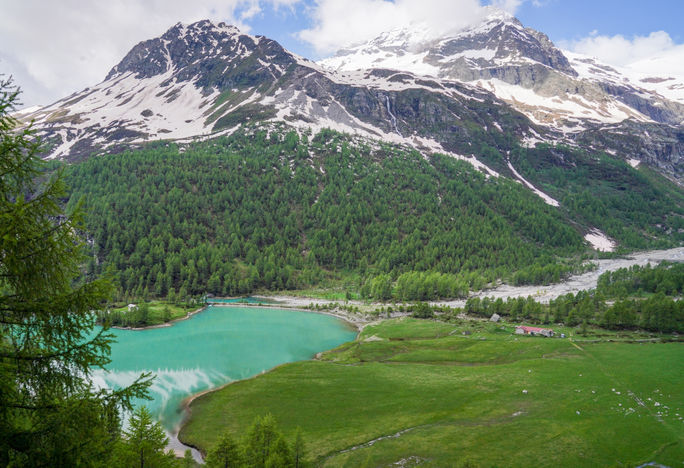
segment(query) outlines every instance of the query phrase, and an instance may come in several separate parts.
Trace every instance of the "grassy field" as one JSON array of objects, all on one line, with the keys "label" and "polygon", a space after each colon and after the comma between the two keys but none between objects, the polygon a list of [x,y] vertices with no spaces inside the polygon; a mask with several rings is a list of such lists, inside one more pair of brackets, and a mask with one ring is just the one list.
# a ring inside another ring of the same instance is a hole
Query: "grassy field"
[{"label": "grassy field", "polygon": [[390,466],[403,460],[403,466],[587,466],[632,466],[651,461],[680,467],[684,458],[684,346],[680,343],[583,342],[579,337],[564,339],[514,336],[511,327],[484,322],[444,323],[401,318],[367,327],[357,340],[324,354],[320,360],[287,364],[254,379],[239,382],[193,401],[191,419],[181,432],[181,439],[207,450],[225,430],[239,437],[257,416],[271,411],[289,437],[299,425],[303,430],[311,456],[319,466]]}]

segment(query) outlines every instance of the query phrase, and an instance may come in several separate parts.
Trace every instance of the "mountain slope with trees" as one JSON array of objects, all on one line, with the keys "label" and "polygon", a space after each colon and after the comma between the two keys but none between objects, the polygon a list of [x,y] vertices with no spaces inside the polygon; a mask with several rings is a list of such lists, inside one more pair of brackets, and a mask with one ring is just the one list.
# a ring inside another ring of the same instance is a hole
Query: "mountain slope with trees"
[{"label": "mountain slope with trees", "polygon": [[[67,179],[72,189],[70,204],[85,203],[94,252],[88,270],[95,274],[110,268],[117,272],[119,297],[184,297],[206,293],[218,295],[246,294],[260,288],[273,290],[302,288],[320,284],[331,277],[350,279],[353,288],[379,298],[386,298],[380,289],[411,272],[433,272],[441,275],[440,296],[457,297],[499,278],[527,284],[558,281],[587,248],[581,235],[587,228],[573,221],[574,212],[549,206],[520,184],[503,177],[487,177],[466,162],[438,154],[428,155],[412,150],[324,130],[312,137],[285,128],[256,126],[227,137],[181,146],[171,142],[149,144],[145,149],[86,161],[67,169]],[[671,245],[673,237],[653,231],[644,236],[640,229],[646,224],[627,202],[622,208],[627,218],[633,216],[637,227],[626,224],[625,246],[634,238],[634,247]],[[683,207],[664,196],[652,202],[661,211],[681,213]]]}]

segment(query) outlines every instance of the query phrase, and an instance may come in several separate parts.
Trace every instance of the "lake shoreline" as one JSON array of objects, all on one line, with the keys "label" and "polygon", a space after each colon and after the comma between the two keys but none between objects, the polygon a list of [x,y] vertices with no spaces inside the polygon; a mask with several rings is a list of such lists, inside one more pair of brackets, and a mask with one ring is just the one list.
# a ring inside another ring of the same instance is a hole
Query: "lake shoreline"
[{"label": "lake shoreline", "polygon": [[[175,431],[176,436],[180,442],[189,447],[193,445],[187,444],[180,439],[180,433],[191,415],[192,411],[190,407],[195,400],[204,396],[223,389],[234,384],[247,381],[258,378],[258,377],[271,372],[281,367],[293,363],[288,361],[287,363],[283,363],[246,378],[234,380],[213,388],[207,389],[189,396],[182,401],[180,408],[184,415],[183,419]],[[307,360],[303,360],[301,361],[293,361],[296,362],[302,362]],[[316,358],[312,358],[308,360],[316,360]]]},{"label": "lake shoreline", "polygon": [[[292,320],[314,323],[326,322],[343,334],[345,339],[331,343],[326,346],[312,346],[307,353],[302,353],[297,361],[304,361],[315,359],[321,352],[353,340],[359,335],[359,326],[347,316],[326,311],[314,311],[289,307],[277,304],[268,304],[233,302],[231,303],[210,303],[189,312],[184,316],[164,324],[136,328],[124,327],[115,327],[117,332],[140,331],[155,329],[164,329],[163,336],[175,329],[180,322],[184,322],[196,316],[200,317],[200,312],[213,308],[227,307],[226,311],[215,310],[213,314],[208,314],[207,321],[211,315],[221,321],[230,320],[234,311],[236,316],[251,316],[251,321],[256,321],[257,325],[262,322],[260,318],[262,314],[266,317],[272,314],[282,317],[284,327]],[[173,403],[174,417],[168,421],[174,423],[167,426],[166,431],[168,439],[167,448],[180,457],[189,448],[195,461],[201,461],[203,454],[190,444],[185,444],[180,437],[180,433],[185,423],[190,417],[191,412],[189,406],[191,402],[203,395],[220,389],[235,382],[243,380],[238,373],[236,380],[212,379],[217,385],[195,393],[185,392],[186,397],[182,399],[182,395]],[[254,378],[271,371],[280,365],[286,364],[282,363],[270,368],[259,368],[260,372],[252,375],[246,379]],[[138,342],[146,342],[146,335],[134,334],[140,337],[134,340]],[[186,329],[184,325],[177,330],[174,336],[179,334],[184,335]],[[313,315],[320,317],[327,315],[335,320],[318,320]],[[311,318],[295,317],[297,312],[307,314]],[[250,311],[247,307],[255,307],[259,309]],[[316,343],[318,339],[312,339],[311,343]]]},{"label": "lake shoreline", "polygon": [[113,329],[133,331],[141,331],[153,329],[170,327],[174,325],[175,323],[187,320],[204,310],[207,306],[203,306],[198,309],[188,312],[185,316],[177,318],[161,324],[150,325],[142,327],[132,327],[112,326],[109,328]]},{"label": "lake shoreline", "polygon": [[[514,286],[503,283],[489,289],[472,292],[468,297],[480,297],[507,298],[531,296],[540,302],[546,303],[550,300],[564,294],[593,289],[600,274],[634,265],[657,264],[663,261],[684,261],[684,246],[670,249],[633,252],[624,256],[612,259],[596,259],[597,268],[593,271],[571,276],[563,281],[548,285]],[[264,302],[249,303],[239,301],[243,297],[216,297],[221,300],[236,300],[236,302],[216,303],[208,303],[202,307],[188,313],[183,317],[177,318],[165,323],[140,327],[126,327],[114,326],[110,328],[116,329],[138,331],[172,326],[176,323],[190,318],[210,305],[220,307],[254,307],[277,308],[330,315],[350,323],[360,331],[370,323],[376,322],[379,318],[353,314],[340,309],[326,310],[310,308],[317,305],[323,306],[347,304],[357,306],[372,306],[383,307],[397,304],[393,302],[368,302],[356,300],[341,301],[299,296],[290,296],[278,294],[270,295],[266,293],[252,296],[256,300],[263,298]],[[442,299],[428,302],[434,306],[445,306],[455,308],[465,308],[466,299]],[[407,314],[400,314],[393,312],[392,318]]]},{"label": "lake shoreline", "polygon": [[[370,321],[361,317],[352,315],[342,311],[319,310],[306,308],[309,304],[340,304],[334,301],[306,298],[306,300],[293,296],[250,296],[263,299],[268,302],[259,302],[255,303],[241,302],[224,303],[220,302],[210,302],[199,308],[188,312],[185,316],[173,319],[165,323],[136,327],[110,326],[111,329],[134,331],[142,331],[154,329],[170,327],[179,322],[184,321],[205,310],[208,306],[217,307],[240,307],[271,308],[297,311],[302,312],[316,313],[335,317],[344,321],[351,325],[359,331]],[[364,304],[363,302],[350,302],[351,304],[360,305]],[[215,299],[242,299],[240,298],[225,298],[221,297]],[[307,302],[307,305],[302,305],[303,300]],[[383,304],[378,303],[378,305],[387,305]]]},{"label": "lake shoreline", "polygon": [[221,307],[242,307],[265,308],[271,308],[295,311],[300,312],[314,313],[331,316],[339,319],[354,327],[357,331],[361,331],[364,325],[370,321],[357,316],[352,315],[340,310],[322,310],[310,309],[303,307],[298,303],[291,303],[285,300],[281,301],[279,300],[288,298],[285,296],[251,296],[255,298],[261,298],[269,300],[272,303],[210,303],[206,306]]}]

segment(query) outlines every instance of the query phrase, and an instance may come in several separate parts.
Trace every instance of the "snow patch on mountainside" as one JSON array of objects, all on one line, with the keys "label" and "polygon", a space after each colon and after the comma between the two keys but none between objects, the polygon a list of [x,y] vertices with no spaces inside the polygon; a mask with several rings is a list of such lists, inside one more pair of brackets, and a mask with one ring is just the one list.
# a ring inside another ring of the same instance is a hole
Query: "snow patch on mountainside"
[{"label": "snow patch on mountainside", "polygon": [[[315,135],[324,129],[329,129],[370,140],[380,140],[399,145],[404,147],[418,149],[427,158],[426,154],[440,153],[467,162],[487,176],[499,177],[497,172],[472,156],[465,156],[444,150],[441,144],[433,139],[415,135],[402,135],[398,128],[396,118],[393,114],[389,98],[386,94],[380,103],[385,107],[389,107],[389,127],[395,130],[389,133],[382,129],[362,121],[348,112],[346,108],[333,98],[325,105],[307,95],[304,91],[289,88],[285,90],[278,90],[274,95],[266,97],[259,102],[262,104],[275,106],[277,110],[276,116],[270,120],[274,123],[282,122],[301,131],[309,131]],[[377,81],[375,85],[382,88],[383,83]]]},{"label": "snow patch on mountainside", "polygon": [[429,78],[436,78],[441,83],[450,82],[473,83],[503,100],[538,124],[567,133],[576,133],[596,124],[613,124],[630,119],[642,122],[654,122],[641,106],[594,85],[584,86],[583,80],[630,87],[630,92],[635,96],[647,99],[656,97],[684,104],[684,80],[677,77],[655,77],[606,66],[586,57],[557,50],[545,36],[525,27],[512,16],[495,8],[489,8],[489,14],[477,25],[434,39],[419,26],[406,27],[385,33],[370,41],[341,51],[336,55],[318,62],[321,67],[353,80],[349,73],[356,72],[357,77],[373,69],[395,70]]},{"label": "snow patch on mountainside", "polygon": [[[468,50],[441,57],[437,64],[428,62],[427,57],[432,54],[434,48],[456,39],[486,34],[499,25],[504,24],[509,28],[525,30],[513,16],[495,7],[486,7],[487,14],[476,24],[459,31],[453,31],[445,36],[437,37],[435,31],[422,24],[416,24],[391,30],[380,35],[371,41],[338,51],[336,55],[317,62],[324,68],[333,71],[351,71],[375,69],[386,69],[406,71],[417,75],[437,77],[443,75],[442,67],[459,58],[491,61],[495,59],[498,50],[489,47]],[[512,59],[508,57],[496,59],[504,63],[510,63]],[[524,61],[525,57],[517,57],[517,59]]]},{"label": "snow patch on mountainside", "polygon": [[486,176],[499,177],[499,173],[477,159],[473,156],[464,156],[453,152],[445,151],[441,144],[434,140],[429,138],[417,136],[404,139],[404,144],[414,148],[418,148],[422,151],[427,152],[447,155],[455,159],[461,160],[469,163],[478,170],[485,174]]},{"label": "snow patch on mountainside", "polygon": [[532,191],[537,195],[544,200],[544,202],[551,206],[557,207],[561,206],[559,202],[535,187],[529,182],[520,174],[516,170],[508,160],[507,163],[508,167],[517,179],[524,185]]},{"label": "snow patch on mountainside", "polygon": [[604,233],[597,229],[593,229],[583,237],[595,250],[607,252],[613,252],[616,246],[615,242],[608,238]]},{"label": "snow patch on mountainside", "polygon": [[[662,76],[644,70],[650,70],[648,62],[636,65],[640,69],[612,66],[601,62],[593,57],[568,51],[563,51],[573,67],[579,74],[583,78],[599,82],[605,82],[621,86],[627,86],[653,93],[680,104],[684,104],[684,76],[670,74]],[[644,93],[643,97],[650,97],[648,93]]]},{"label": "snow patch on mountainside", "polygon": [[525,114],[536,123],[543,125],[551,124],[558,127],[562,127],[566,121],[574,121],[580,124],[583,119],[607,124],[620,122],[628,118],[632,118],[641,121],[651,121],[648,117],[615,100],[609,100],[601,102],[587,100],[584,96],[577,94],[569,94],[553,96],[543,96],[530,89],[507,83],[498,79],[478,80],[477,85],[491,92]]},{"label": "snow patch on mountainside", "polygon": [[398,55],[393,55],[379,49],[368,49],[358,54],[345,56],[345,55],[333,57],[319,62],[327,69],[333,71],[353,71],[373,69],[387,69],[407,71],[420,75],[429,76],[438,76],[439,72],[439,68],[424,62],[428,52],[413,53],[409,52]]},{"label": "snow patch on mountainside", "polygon": [[[90,89],[85,90],[25,116],[25,120],[35,119],[46,124],[55,126],[68,125],[68,130],[57,132],[62,138],[61,142],[51,153],[50,158],[59,158],[67,155],[74,144],[83,137],[97,135],[92,143],[107,146],[105,136],[123,127],[138,134],[130,142],[137,143],[153,139],[167,138],[172,139],[201,135],[210,132],[205,125],[204,113],[219,93],[215,90],[209,95],[203,95],[193,82],[174,82],[173,71],[169,69],[166,73],[148,78],[139,79],[131,72],[116,76]],[[46,133],[44,128],[40,133]]]}]

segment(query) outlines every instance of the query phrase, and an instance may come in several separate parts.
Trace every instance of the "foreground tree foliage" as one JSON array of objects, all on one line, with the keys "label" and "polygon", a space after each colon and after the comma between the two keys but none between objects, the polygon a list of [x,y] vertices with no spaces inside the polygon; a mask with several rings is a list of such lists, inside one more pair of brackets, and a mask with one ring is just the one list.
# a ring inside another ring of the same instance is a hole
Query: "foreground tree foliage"
[{"label": "foreground tree foliage", "polygon": [[278,428],[276,420],[270,413],[262,417],[258,417],[244,436],[240,444],[236,443],[229,434],[224,434],[209,453],[206,459],[207,466],[211,468],[230,468],[234,467],[265,468],[300,468],[308,466],[304,442],[301,430],[298,429],[295,435],[295,439],[291,445],[286,440],[283,434]]},{"label": "foreground tree foliage", "polygon": [[140,467],[172,467],[177,466],[177,461],[171,451],[165,451],[168,440],[160,423],[153,420],[149,411],[144,405],[135,410],[129,422],[129,426],[117,448],[115,457],[112,461],[112,466],[117,466],[122,468],[135,466]]},{"label": "foreground tree foliage", "polygon": [[242,458],[238,444],[233,439],[229,434],[224,434],[219,440],[219,441],[212,449],[205,460],[208,467],[225,468],[234,468],[242,466]]},{"label": "foreground tree foliage", "polygon": [[15,132],[17,123],[10,115],[19,93],[7,79],[0,83],[0,466],[103,466],[119,437],[120,429],[119,413],[122,408],[131,408],[131,398],[143,395],[147,384],[146,378],[138,379],[131,387],[114,392],[95,389],[89,379],[91,368],[107,365],[111,337],[105,329],[94,333],[95,315],[91,312],[100,308],[112,289],[104,280],[83,281],[80,268],[84,260],[84,249],[77,234],[82,228],[80,211],[74,210],[69,216],[63,213],[60,202],[65,195],[65,187],[59,174],[47,179],[43,176],[43,165],[36,155],[40,145],[29,127]]}]

